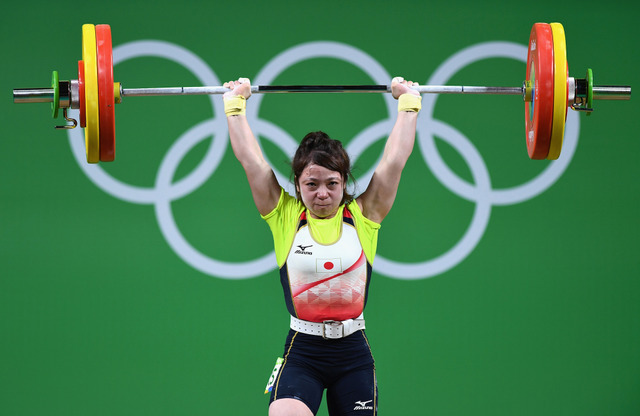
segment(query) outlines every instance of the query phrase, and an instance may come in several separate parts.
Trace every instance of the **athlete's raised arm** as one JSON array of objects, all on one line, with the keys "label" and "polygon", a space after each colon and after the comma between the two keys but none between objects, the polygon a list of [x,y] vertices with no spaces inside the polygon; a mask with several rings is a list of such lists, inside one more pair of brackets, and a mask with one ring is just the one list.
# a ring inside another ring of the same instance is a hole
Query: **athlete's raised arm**
[{"label": "athlete's raised arm", "polygon": [[399,107],[396,122],[387,140],[381,160],[375,170],[369,185],[363,194],[358,197],[357,201],[364,215],[375,222],[380,223],[390,211],[396,196],[402,171],[412,151],[415,141],[416,128],[418,112],[421,106],[421,98],[418,92],[409,87],[419,84],[405,80],[401,77],[397,77],[392,80],[392,94],[394,98],[399,99]]},{"label": "athlete's raised arm", "polygon": [[234,154],[244,168],[251,190],[256,207],[261,215],[266,215],[276,207],[280,194],[280,188],[272,169],[263,156],[261,148],[250,127],[245,114],[246,101],[251,97],[251,87],[250,80],[246,78],[241,78],[236,81],[225,82],[224,87],[233,89],[223,95],[227,117],[230,140]]}]

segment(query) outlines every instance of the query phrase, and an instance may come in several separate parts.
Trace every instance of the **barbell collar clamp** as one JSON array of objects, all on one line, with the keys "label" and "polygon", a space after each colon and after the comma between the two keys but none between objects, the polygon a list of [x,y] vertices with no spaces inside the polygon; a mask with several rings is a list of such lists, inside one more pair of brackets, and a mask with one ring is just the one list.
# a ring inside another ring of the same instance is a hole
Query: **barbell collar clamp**
[{"label": "barbell collar clamp", "polygon": [[71,105],[71,96],[70,81],[59,81],[58,86],[59,84],[59,108],[69,108]]}]

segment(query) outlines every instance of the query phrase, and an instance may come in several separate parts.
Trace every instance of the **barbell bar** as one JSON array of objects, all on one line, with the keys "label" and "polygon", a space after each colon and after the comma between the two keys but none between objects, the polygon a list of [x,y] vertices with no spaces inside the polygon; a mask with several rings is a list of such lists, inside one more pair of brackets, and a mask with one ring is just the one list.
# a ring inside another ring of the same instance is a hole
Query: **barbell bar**
[{"label": "barbell bar", "polygon": [[[561,151],[565,123],[568,109],[585,112],[589,115],[593,110],[593,100],[629,100],[631,96],[631,86],[604,85],[600,86],[594,85],[592,69],[588,69],[585,79],[569,78],[564,27],[559,23],[534,23],[530,34],[525,81],[518,87],[423,85],[412,88],[423,94],[457,94],[520,95],[525,103],[525,130],[528,153],[531,159],[557,159]],[[68,117],[67,109],[79,109],[79,125],[85,129],[85,144],[88,164],[115,160],[115,104],[121,103],[124,97],[222,94],[230,90],[221,86],[142,88],[125,88],[118,82],[114,82],[111,31],[109,25],[83,24],[82,60],[78,62],[78,80],[60,81],[57,71],[53,71],[51,88],[29,88],[13,90],[14,103],[51,103],[52,117],[56,118],[60,108],[68,124],[55,127],[61,129],[76,128],[78,121]],[[391,87],[386,85],[255,85],[251,87],[251,93],[391,93]]]}]

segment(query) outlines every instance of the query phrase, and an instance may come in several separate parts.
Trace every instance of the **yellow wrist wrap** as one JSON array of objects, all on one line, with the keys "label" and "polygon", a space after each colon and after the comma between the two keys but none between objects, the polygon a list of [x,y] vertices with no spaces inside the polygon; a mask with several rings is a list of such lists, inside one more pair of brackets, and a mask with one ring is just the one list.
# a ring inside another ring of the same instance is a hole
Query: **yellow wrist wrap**
[{"label": "yellow wrist wrap", "polygon": [[224,99],[224,108],[226,116],[241,115],[246,115],[246,101],[245,97],[240,95],[235,96],[229,97]]},{"label": "yellow wrist wrap", "polygon": [[398,112],[404,112],[402,111],[411,112],[419,112],[421,108],[421,103],[422,97],[419,95],[414,95],[409,93],[405,93],[400,96],[398,100]]}]

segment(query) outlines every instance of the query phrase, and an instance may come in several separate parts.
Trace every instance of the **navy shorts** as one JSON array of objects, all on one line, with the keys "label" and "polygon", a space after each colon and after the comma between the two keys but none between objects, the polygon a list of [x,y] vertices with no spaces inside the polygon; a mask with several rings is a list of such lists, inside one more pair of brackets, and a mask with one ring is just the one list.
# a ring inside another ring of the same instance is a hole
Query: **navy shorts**
[{"label": "navy shorts", "polygon": [[270,402],[284,398],[291,398],[303,401],[315,415],[318,411],[324,390],[328,391],[326,398],[329,414],[333,416],[346,415],[372,416],[377,414],[378,395],[374,361],[364,330],[360,330],[344,338],[338,339],[324,339],[319,336],[305,334],[290,330],[284,348],[284,361],[272,390]]}]

